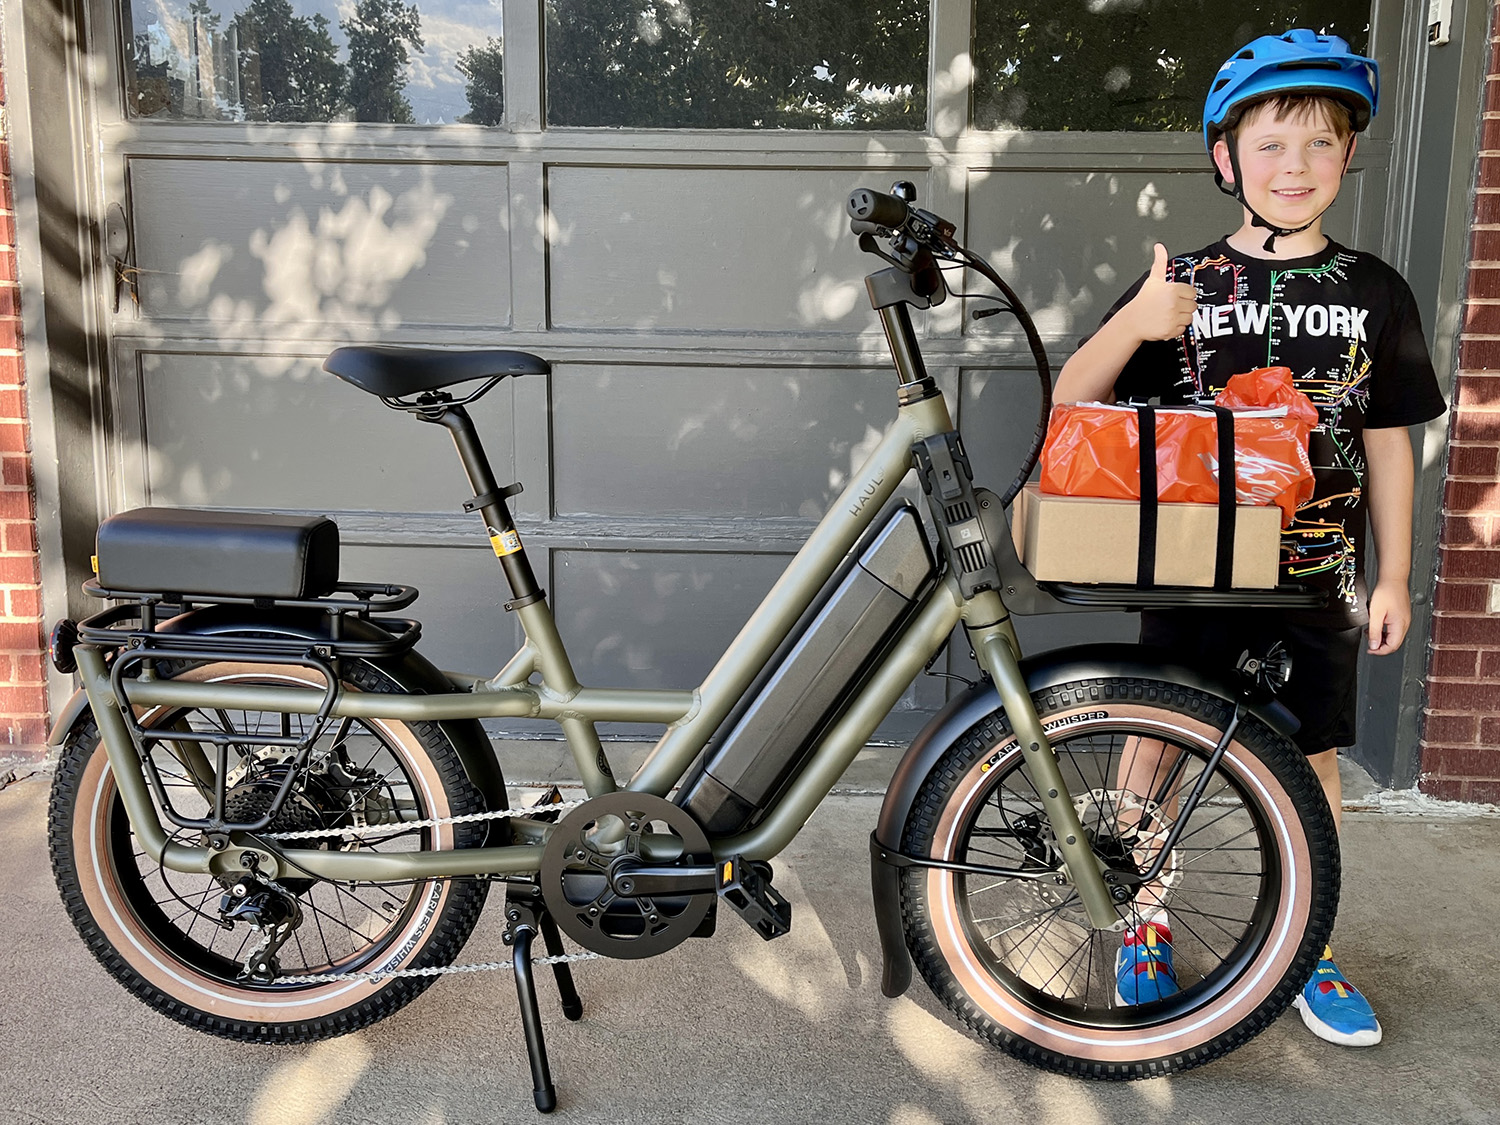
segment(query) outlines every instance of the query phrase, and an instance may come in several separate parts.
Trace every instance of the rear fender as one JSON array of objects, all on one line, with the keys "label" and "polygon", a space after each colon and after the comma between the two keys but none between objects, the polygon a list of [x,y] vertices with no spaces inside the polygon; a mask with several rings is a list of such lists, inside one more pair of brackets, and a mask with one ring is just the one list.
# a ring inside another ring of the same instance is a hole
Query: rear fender
[{"label": "rear fender", "polygon": [[[911,966],[905,943],[899,891],[899,868],[884,857],[900,850],[905,826],[923,783],[944,755],[969,729],[1002,706],[993,684],[985,680],[952,699],[917,736],[898,765],[889,784],[871,844],[872,888],[884,962],[882,992],[892,998],[902,995],[911,983]],[[1189,687],[1235,704],[1241,696],[1232,684],[1207,673],[1171,662],[1170,653],[1146,646],[1127,644],[1094,644],[1049,651],[1023,661],[1020,668],[1030,694],[1076,680],[1115,677],[1152,679]],[[1291,736],[1300,723],[1280,702],[1248,703],[1248,710],[1283,735]]]}]

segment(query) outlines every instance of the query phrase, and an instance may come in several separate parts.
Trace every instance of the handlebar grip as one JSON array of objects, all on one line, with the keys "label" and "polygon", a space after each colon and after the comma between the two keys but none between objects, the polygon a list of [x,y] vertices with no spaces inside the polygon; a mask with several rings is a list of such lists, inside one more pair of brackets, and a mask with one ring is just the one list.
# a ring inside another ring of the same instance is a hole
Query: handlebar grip
[{"label": "handlebar grip", "polygon": [[851,193],[847,203],[847,211],[852,220],[871,224],[893,230],[899,228],[907,221],[909,206],[904,200],[869,188],[859,188]]}]

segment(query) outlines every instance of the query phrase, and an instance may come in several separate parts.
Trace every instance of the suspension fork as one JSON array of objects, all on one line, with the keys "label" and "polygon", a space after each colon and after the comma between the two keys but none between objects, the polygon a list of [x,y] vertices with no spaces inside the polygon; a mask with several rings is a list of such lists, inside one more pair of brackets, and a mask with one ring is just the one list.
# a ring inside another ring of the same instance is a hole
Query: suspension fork
[{"label": "suspension fork", "polygon": [[1092,849],[1064,781],[1058,761],[1036,712],[1019,667],[1019,645],[1006,607],[996,590],[985,590],[970,598],[965,609],[965,627],[979,665],[991,675],[1010,723],[1024,750],[1025,762],[1055,834],[1057,847],[1062,856],[1066,875],[1077,894],[1094,929],[1119,931],[1124,925],[1113,896],[1118,893],[1129,899],[1130,891],[1123,886],[1111,887],[1106,881],[1104,867]]}]

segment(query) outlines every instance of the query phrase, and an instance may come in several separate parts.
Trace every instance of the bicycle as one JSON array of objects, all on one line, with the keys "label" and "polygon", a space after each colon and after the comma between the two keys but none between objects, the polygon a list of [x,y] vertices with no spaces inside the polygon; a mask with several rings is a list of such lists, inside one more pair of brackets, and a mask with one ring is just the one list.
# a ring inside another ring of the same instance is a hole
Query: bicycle
[{"label": "bicycle", "polygon": [[[180,1023],[235,1040],[299,1043],[355,1030],[395,1012],[446,972],[496,966],[454,966],[494,881],[506,884],[506,927],[538,1110],[555,1107],[532,964],[552,964],[567,1019],[583,1014],[568,964],[589,955],[644,959],[713,932],[722,904],[771,941],[792,926],[771,867],[899,697],[961,625],[983,675],[931,721],[897,766],[871,837],[871,871],[886,996],[905,993],[913,968],[972,1032],[1027,1063],[1088,1078],[1138,1078],[1200,1066],[1255,1036],[1284,1010],[1311,971],[1333,925],[1340,867],[1332,819],[1311,769],[1287,739],[1296,722],[1274,699],[1275,661],[1246,660],[1246,677],[1230,683],[1135,645],[1090,645],[1023,658],[1010,615],[1178,605],[1313,605],[1320,596],[1297,587],[1250,591],[1040,584],[1019,564],[1004,512],[1037,463],[1051,398],[1047,358],[1030,316],[1003,280],[901,182],[889,194],[859,188],[847,203],[854,234],[887,264],[865,279],[898,373],[898,417],[708,677],[693,691],[602,689],[579,684],[506,502],[521,486],[499,487],[465,407],[512,374],[546,374],[547,361],[521,352],[341,347],[324,368],[419,420],[449,430],[507,581],[526,641],[491,678],[442,673],[418,654],[419,622],[394,616],[417,597],[414,587],[338,582],[338,531],[327,519],[145,508],[104,521],[90,593],[116,604],[53,632],[53,662],[83,679],[52,734],[60,753],[48,821],[52,865],[70,917],[96,958],[137,997]],[[945,268],[975,270],[997,287],[992,310],[1015,316],[1035,358],[1043,402],[1035,440],[1003,495],[976,487],[945,400],[925,369],[909,312],[946,300]],[[555,788],[530,807],[510,809],[501,768],[480,718],[550,718],[562,729],[587,797],[565,803]],[[1139,918],[1146,887],[1173,902],[1180,992],[1164,1000],[1129,1006],[1114,994],[1113,949]],[[666,724],[666,732],[629,782],[616,782],[594,724],[604,720]],[[1143,738],[1171,746],[1144,792],[1123,787],[1127,754]],[[919,475],[933,528],[895,491],[909,470]],[[566,954],[563,932],[587,952]]]}]

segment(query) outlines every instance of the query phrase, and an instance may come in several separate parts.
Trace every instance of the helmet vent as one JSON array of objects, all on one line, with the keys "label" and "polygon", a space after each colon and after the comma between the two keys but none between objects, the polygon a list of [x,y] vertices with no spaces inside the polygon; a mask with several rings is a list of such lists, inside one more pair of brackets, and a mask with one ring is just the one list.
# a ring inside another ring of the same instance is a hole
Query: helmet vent
[{"label": "helmet vent", "polygon": [[1221,78],[1213,85],[1213,92],[1217,92],[1229,84],[1231,80],[1228,78]]},{"label": "helmet vent", "polygon": [[1252,60],[1256,57],[1255,52],[1251,49],[1247,49],[1240,52],[1235,58],[1245,60]]}]

